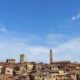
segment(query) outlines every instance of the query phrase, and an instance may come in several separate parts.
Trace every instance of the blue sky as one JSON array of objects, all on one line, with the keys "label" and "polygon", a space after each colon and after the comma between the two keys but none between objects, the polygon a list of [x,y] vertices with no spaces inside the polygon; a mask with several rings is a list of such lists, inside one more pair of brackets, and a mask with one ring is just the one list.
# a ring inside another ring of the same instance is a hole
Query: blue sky
[{"label": "blue sky", "polygon": [[79,59],[80,53],[80,1],[78,0],[1,0],[0,3],[0,60],[2,61],[8,58],[15,58],[18,62],[19,60],[19,54],[23,53],[27,55],[26,60],[28,61],[45,62],[49,62],[49,49],[52,48],[54,53],[54,61],[65,60],[76,61],[80,61],[80,57]]}]

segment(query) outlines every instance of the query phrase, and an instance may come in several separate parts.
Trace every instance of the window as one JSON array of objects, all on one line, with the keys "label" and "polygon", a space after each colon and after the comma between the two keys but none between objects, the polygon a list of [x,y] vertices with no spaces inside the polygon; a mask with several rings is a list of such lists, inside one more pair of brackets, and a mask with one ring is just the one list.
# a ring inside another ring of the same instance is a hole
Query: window
[{"label": "window", "polygon": [[8,69],[7,72],[10,72]]}]

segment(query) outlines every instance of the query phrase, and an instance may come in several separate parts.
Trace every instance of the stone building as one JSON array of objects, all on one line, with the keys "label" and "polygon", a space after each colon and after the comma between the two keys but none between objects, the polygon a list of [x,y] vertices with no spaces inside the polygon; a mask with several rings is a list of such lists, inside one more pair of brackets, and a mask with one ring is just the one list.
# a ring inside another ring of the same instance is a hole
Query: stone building
[{"label": "stone building", "polygon": [[3,66],[1,64],[0,66],[0,73],[1,75],[2,71]]},{"label": "stone building", "polygon": [[7,65],[3,67],[2,73],[8,75],[13,75],[13,67]]},{"label": "stone building", "polygon": [[8,64],[15,64],[15,59],[7,59],[6,62]]},{"label": "stone building", "polygon": [[0,80],[15,80],[14,76],[1,74],[0,76]]},{"label": "stone building", "polygon": [[50,51],[50,60],[49,65],[47,62],[46,64],[44,63],[28,62],[25,60],[25,55],[23,54],[20,55],[20,62],[18,63],[15,62],[15,59],[7,59],[6,62],[0,62],[0,80],[80,80],[80,64],[78,63],[72,63],[69,61],[64,61],[56,62],[52,62],[54,61],[53,58],[53,53],[51,48]]}]

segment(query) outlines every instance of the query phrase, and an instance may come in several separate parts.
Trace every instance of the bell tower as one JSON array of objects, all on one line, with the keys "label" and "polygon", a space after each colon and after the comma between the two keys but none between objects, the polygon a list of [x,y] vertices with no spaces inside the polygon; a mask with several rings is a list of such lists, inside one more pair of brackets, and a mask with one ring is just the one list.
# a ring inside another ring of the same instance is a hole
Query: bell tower
[{"label": "bell tower", "polygon": [[53,53],[51,48],[50,51],[50,64],[53,64]]},{"label": "bell tower", "polygon": [[20,63],[23,63],[25,60],[26,55],[24,54],[20,54]]}]

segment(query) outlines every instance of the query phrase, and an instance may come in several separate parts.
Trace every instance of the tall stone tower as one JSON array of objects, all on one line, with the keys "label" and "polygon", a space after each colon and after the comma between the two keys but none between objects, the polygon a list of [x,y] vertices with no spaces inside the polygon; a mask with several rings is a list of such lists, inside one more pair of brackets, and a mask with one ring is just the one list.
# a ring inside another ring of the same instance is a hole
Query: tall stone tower
[{"label": "tall stone tower", "polygon": [[25,60],[26,55],[24,54],[20,54],[20,63],[23,63]]},{"label": "tall stone tower", "polygon": [[53,56],[52,49],[50,49],[50,64],[53,64]]}]

